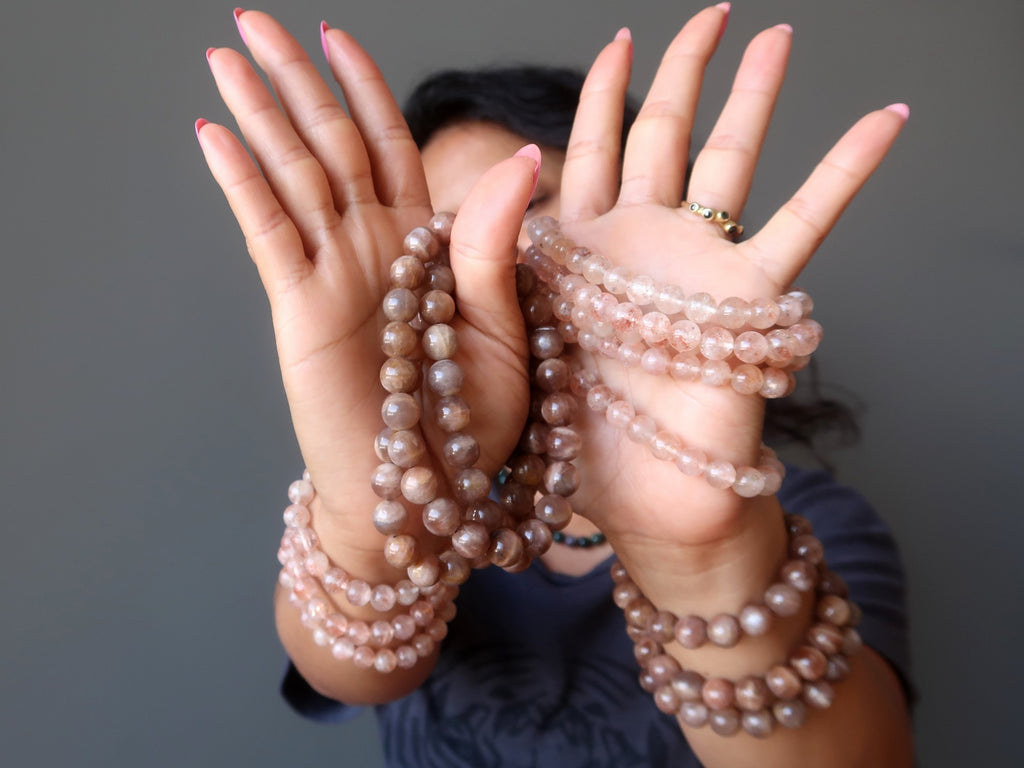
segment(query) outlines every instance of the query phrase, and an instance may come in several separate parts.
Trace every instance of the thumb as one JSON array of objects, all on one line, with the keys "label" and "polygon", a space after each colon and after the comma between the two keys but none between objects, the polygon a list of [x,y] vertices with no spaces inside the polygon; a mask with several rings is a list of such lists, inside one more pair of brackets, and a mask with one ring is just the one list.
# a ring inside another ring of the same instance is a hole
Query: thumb
[{"label": "thumb", "polygon": [[462,318],[483,333],[494,336],[523,333],[522,317],[517,298],[515,278],[516,248],[526,210],[537,181],[541,159],[540,149],[531,143],[523,148],[512,157],[494,166],[477,181],[460,207],[453,226],[450,250],[450,263],[456,279],[456,297]]}]

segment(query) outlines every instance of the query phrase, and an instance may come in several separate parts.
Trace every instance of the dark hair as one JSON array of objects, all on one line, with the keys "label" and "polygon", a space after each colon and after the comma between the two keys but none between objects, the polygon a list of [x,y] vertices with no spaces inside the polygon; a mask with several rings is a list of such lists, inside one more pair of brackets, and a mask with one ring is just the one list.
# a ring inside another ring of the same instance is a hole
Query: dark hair
[{"label": "dark hair", "polygon": [[[534,143],[564,150],[567,146],[584,78],[580,71],[568,68],[523,65],[466,70],[445,70],[430,75],[416,86],[406,101],[403,111],[415,142],[421,149],[439,130],[454,124],[478,121],[494,123]],[[857,441],[859,430],[852,408],[838,399],[824,395],[814,360],[800,376],[797,392],[788,399],[767,401],[765,440],[773,445],[798,444],[809,449],[819,462],[832,469],[819,450],[822,442],[846,444]],[[637,107],[628,99],[623,118],[622,143],[637,115]]]}]

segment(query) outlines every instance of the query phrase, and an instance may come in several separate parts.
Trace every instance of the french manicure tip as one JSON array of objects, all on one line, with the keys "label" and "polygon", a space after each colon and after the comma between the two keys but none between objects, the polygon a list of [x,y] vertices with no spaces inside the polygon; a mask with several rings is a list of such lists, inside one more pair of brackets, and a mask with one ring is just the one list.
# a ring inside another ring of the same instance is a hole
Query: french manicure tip
[{"label": "french manicure tip", "polygon": [[715,7],[721,10],[728,15],[731,9],[731,2],[720,2]]},{"label": "french manicure tip", "polygon": [[623,40],[632,41],[631,31],[628,27],[623,27],[615,34],[614,40],[619,41]]},{"label": "french manicure tip", "polygon": [[237,6],[233,11],[233,14],[239,34],[244,44],[248,45],[247,39],[243,28],[240,21],[240,17],[246,10]]},{"label": "french manicure tip", "polygon": [[897,113],[905,119],[909,118],[910,113],[910,109],[908,105],[904,103],[895,103],[887,106],[883,109]]},{"label": "french manicure tip", "polygon": [[197,140],[199,139],[199,135],[200,131],[203,127],[209,123],[209,121],[202,118],[200,118],[195,121],[195,132]]},{"label": "french manicure tip", "polygon": [[330,58],[326,34],[330,28],[325,21],[321,21],[320,28],[320,36],[322,48],[325,58],[329,63]]},{"label": "french manicure tip", "polygon": [[776,24],[775,29],[779,29],[791,33],[793,32],[793,28],[790,24],[786,23]]},{"label": "french manicure tip", "polygon": [[206,51],[206,58],[209,63],[210,59],[210,58],[212,54],[216,49],[215,47],[209,47]]}]

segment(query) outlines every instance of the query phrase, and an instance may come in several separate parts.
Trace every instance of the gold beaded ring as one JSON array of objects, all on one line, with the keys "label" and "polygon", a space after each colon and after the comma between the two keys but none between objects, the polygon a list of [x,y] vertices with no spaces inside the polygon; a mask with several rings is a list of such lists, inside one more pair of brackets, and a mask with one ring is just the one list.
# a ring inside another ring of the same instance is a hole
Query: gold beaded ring
[{"label": "gold beaded ring", "polygon": [[706,207],[698,203],[683,201],[680,206],[710,222],[716,223],[720,226],[727,237],[739,237],[743,232],[743,226],[732,219],[727,211],[721,211]]}]

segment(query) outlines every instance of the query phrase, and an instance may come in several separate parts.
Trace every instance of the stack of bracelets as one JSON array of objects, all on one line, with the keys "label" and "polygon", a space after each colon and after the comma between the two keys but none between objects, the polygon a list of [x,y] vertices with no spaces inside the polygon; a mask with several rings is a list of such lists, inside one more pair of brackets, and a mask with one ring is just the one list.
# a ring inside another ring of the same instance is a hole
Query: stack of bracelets
[{"label": "stack of bracelets", "polygon": [[[740,466],[705,455],[636,410],[572,357],[574,346],[650,373],[769,398],[786,396],[794,386],[793,372],[805,366],[821,338],[821,326],[809,317],[813,306],[808,295],[796,290],[774,299],[713,298],[635,274],[568,240],[549,216],[531,221],[527,228],[533,243],[516,269],[517,291],[529,335],[531,398],[529,421],[492,497],[490,477],[477,466],[481,449],[470,431],[470,405],[460,396],[464,375],[456,361],[454,275],[447,262],[453,215],[440,212],[405,236],[402,255],[390,266],[391,287],[381,303],[387,323],[381,334],[384,427],[373,445],[380,462],[370,481],[380,500],[373,512],[373,525],[385,537],[384,560],[406,574],[398,583],[372,585],[332,564],[320,547],[309,507],[315,491],[307,473],[291,485],[279,558],[282,568],[279,580],[318,644],[329,648],[334,658],[383,673],[410,667],[433,653],[456,613],[455,597],[473,569],[496,565],[512,573],[523,571],[555,542],[574,538],[561,533],[573,515],[569,499],[580,482],[573,462],[583,445],[576,423],[581,402],[681,472],[746,497],[776,494],[784,476],[783,463],[764,445],[756,466]],[[709,725],[717,734],[769,735],[776,724],[795,729],[806,721],[807,707],[828,708],[834,695],[831,685],[849,674],[848,656],[859,648],[858,611],[839,576],[826,569],[822,547],[804,518],[788,514],[789,559],[760,602],[748,604],[736,615],[678,617],[657,609],[644,597],[619,561],[613,565],[614,602],[624,610],[645,690],[653,693],[656,706],[691,727]],[[804,593],[814,596],[816,621],[790,657],[761,676],[731,681],[686,670],[663,647],[672,641],[691,649],[709,643],[729,649],[745,636],[765,635],[775,619],[800,612]],[[429,402],[431,422],[448,436],[441,454],[451,481],[451,496],[439,495],[439,476],[426,463],[426,444],[418,427]],[[389,615],[371,623],[347,617],[337,605],[342,600]],[[407,504],[419,509],[430,541],[419,541]]]}]

